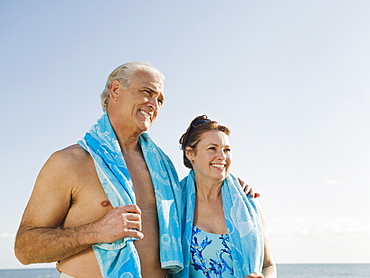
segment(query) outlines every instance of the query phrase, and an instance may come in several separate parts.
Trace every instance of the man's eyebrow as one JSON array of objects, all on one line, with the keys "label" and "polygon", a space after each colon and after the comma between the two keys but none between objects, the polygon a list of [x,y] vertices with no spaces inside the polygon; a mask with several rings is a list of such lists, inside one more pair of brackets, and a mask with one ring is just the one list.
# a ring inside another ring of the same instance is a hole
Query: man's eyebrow
[{"label": "man's eyebrow", "polygon": [[151,88],[151,87],[144,86],[143,85],[142,90],[148,90],[154,93],[160,93],[156,90]]},{"label": "man's eyebrow", "polygon": [[166,100],[165,99],[163,93],[151,88],[151,87],[144,86],[143,89],[143,90],[147,90],[151,91],[151,92],[159,95],[162,101]]}]

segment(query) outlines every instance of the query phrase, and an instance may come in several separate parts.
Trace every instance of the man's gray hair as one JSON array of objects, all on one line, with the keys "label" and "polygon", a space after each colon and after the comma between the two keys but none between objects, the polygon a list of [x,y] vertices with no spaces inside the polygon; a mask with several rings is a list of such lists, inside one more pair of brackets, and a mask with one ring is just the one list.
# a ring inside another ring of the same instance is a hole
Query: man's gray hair
[{"label": "man's gray hair", "polygon": [[113,71],[109,76],[106,83],[105,88],[101,95],[101,103],[103,111],[106,111],[108,106],[109,100],[109,91],[111,83],[115,80],[119,81],[124,88],[128,88],[131,82],[132,78],[137,71],[145,71],[156,74],[160,75],[161,81],[164,82],[164,76],[159,70],[149,63],[145,62],[130,62],[119,66],[115,69]]}]

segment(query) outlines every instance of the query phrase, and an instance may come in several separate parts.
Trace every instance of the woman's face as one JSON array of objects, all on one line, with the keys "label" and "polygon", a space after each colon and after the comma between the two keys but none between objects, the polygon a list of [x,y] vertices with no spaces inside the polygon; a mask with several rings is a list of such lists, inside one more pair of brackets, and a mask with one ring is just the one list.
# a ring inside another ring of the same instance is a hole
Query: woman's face
[{"label": "woman's face", "polygon": [[224,180],[228,174],[232,160],[231,156],[231,152],[229,138],[225,133],[217,130],[211,130],[202,134],[198,143],[194,150],[190,148],[187,150],[186,154],[189,160],[192,161],[193,168],[196,179],[205,179],[209,182],[219,182]]}]

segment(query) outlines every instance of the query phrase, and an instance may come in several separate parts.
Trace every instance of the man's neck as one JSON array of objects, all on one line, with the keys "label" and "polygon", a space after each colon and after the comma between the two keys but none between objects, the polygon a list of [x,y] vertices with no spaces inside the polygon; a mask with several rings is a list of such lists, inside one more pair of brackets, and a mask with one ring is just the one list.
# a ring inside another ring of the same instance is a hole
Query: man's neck
[{"label": "man's neck", "polygon": [[139,132],[136,130],[131,130],[129,126],[124,126],[122,122],[122,121],[117,122],[115,118],[110,116],[109,118],[113,129],[116,136],[118,140],[121,150],[123,154],[128,153],[134,152],[141,151],[139,144],[139,138],[142,133],[143,132]]},{"label": "man's neck", "polygon": [[141,152],[141,149],[139,143],[139,136],[141,135],[134,135],[128,136],[116,134],[121,150],[123,154],[124,155],[128,153]]}]

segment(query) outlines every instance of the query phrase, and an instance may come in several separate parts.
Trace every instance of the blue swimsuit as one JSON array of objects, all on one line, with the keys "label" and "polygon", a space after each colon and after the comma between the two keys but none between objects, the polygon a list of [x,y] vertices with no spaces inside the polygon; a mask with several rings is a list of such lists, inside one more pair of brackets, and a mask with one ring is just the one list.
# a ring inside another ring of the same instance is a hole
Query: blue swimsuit
[{"label": "blue swimsuit", "polygon": [[205,232],[194,226],[193,225],[192,233],[192,237],[190,249],[191,253],[190,272],[190,277],[204,277],[219,278],[234,277],[232,257],[231,251],[228,245],[229,239],[228,234],[214,234]]}]

